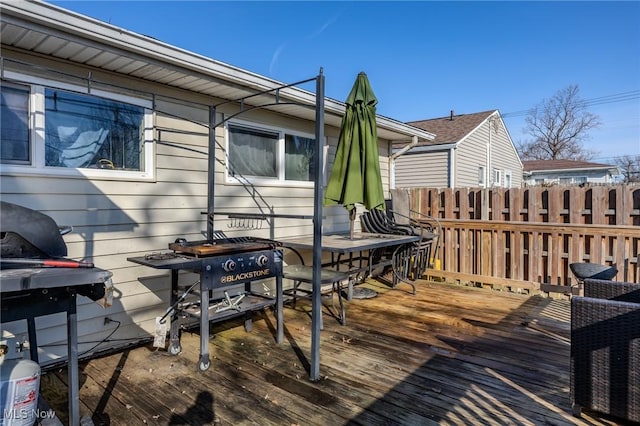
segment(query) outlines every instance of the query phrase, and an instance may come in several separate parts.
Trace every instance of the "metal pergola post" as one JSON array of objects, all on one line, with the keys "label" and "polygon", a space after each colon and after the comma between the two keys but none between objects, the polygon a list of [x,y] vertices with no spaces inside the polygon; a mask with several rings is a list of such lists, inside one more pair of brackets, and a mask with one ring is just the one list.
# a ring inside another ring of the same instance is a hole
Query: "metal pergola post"
[{"label": "metal pergola post", "polygon": [[209,137],[208,171],[207,216],[206,220],[207,222],[207,241],[213,241],[213,219],[212,215],[214,211],[214,207],[215,203],[214,199],[215,193],[215,151],[216,145],[215,141],[216,123],[216,106],[209,106]]},{"label": "metal pergola post", "polygon": [[[208,173],[207,238],[210,242],[213,238],[213,216],[215,208],[215,151],[216,147],[215,134],[216,128],[225,123],[230,119],[253,109],[269,106],[291,104],[279,100],[279,89],[294,86],[316,80],[315,131],[316,148],[314,165],[315,169],[314,184],[313,244],[312,303],[312,332],[310,372],[310,379],[314,381],[319,380],[320,331],[321,295],[322,237],[323,189],[324,178],[323,174],[324,134],[324,119],[325,81],[322,67],[317,77],[282,86],[276,89],[270,89],[242,98],[231,101],[226,101],[209,107],[209,134]],[[218,106],[232,102],[240,102],[240,111],[225,118],[218,123],[216,119],[216,111]],[[276,102],[269,104],[249,107],[245,106],[244,101],[255,96],[276,91]]]},{"label": "metal pergola post", "polygon": [[312,276],[312,329],[310,375],[312,381],[319,381],[320,349],[321,301],[321,283],[322,249],[322,218],[323,196],[323,172],[324,116],[324,97],[325,83],[322,67],[316,80],[316,116],[315,137],[316,141],[315,164],[314,204],[313,227],[313,254],[312,263],[313,267]]}]

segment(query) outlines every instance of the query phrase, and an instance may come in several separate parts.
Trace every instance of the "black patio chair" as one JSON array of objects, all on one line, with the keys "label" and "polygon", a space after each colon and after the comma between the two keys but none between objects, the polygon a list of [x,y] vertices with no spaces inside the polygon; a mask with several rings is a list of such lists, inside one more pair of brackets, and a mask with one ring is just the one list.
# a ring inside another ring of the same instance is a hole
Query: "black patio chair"
[{"label": "black patio chair", "polygon": [[416,293],[415,280],[419,279],[425,271],[431,257],[431,251],[435,234],[427,230],[418,222],[411,222],[407,224],[397,223],[387,211],[375,209],[362,213],[361,218],[361,224],[363,231],[372,233],[402,235],[411,235],[421,237],[418,241],[398,246],[394,248],[377,251],[371,254],[370,264],[383,264],[392,270],[392,287],[396,287],[401,281],[411,285],[414,294]]},{"label": "black patio chair", "polygon": [[414,225],[419,224],[418,229],[422,232],[434,234],[432,246],[432,252],[429,261],[429,267],[433,267],[433,262],[438,253],[442,231],[442,227],[438,218],[428,215],[422,213],[411,209],[409,203],[409,192],[405,189],[394,189],[390,191],[392,196],[391,200],[387,200],[387,211],[390,216],[397,223],[403,225]]},{"label": "black patio chair", "polygon": [[396,223],[390,215],[386,211],[375,209],[364,213],[364,215],[377,233],[404,235],[419,235],[414,228]]}]

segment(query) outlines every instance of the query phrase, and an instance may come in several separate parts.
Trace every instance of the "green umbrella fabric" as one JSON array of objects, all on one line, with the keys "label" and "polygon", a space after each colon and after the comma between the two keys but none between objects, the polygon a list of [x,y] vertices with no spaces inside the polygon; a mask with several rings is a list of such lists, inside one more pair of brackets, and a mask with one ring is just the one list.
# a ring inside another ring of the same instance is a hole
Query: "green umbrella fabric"
[{"label": "green umbrella fabric", "polygon": [[350,211],[351,220],[355,219],[355,203],[361,203],[367,210],[376,209],[384,209],[384,196],[381,177],[377,142],[376,111],[377,100],[365,72],[360,72],[346,101],[346,111],[341,124],[341,129],[334,163],[325,194],[324,205],[344,205],[346,209]]}]

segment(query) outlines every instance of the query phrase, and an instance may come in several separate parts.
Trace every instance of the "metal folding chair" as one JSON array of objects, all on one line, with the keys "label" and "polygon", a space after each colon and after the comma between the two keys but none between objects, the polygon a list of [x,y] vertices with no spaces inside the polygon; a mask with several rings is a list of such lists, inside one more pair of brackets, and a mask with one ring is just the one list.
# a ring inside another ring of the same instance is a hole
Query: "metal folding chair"
[{"label": "metal folding chair", "polygon": [[[342,325],[346,325],[346,311],[343,299],[342,288],[343,282],[347,281],[350,293],[353,283],[352,271],[341,271],[330,268],[324,267],[321,270],[321,276],[320,283],[322,296],[328,296],[331,300],[331,308],[329,308],[330,313],[337,318]],[[297,298],[310,298],[313,293],[313,267],[309,265],[304,265],[304,259],[298,251],[289,247],[284,247],[295,253],[300,260],[300,264],[292,264],[283,266],[283,277],[293,281],[293,288],[285,290],[285,294],[290,296],[294,306]],[[339,309],[337,314],[334,299],[335,293],[338,297]],[[323,329],[322,312],[320,312],[320,328]]]}]

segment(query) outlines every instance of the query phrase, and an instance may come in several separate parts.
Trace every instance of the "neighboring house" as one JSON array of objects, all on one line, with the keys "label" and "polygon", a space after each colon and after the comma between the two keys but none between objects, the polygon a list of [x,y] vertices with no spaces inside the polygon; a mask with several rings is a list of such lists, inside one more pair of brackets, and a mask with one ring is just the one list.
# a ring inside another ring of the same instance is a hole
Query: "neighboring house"
[{"label": "neighboring house", "polygon": [[621,173],[617,166],[582,161],[564,160],[531,160],[527,161],[523,161],[524,173],[523,179],[526,185],[548,185],[557,184],[564,185],[594,183],[611,183],[615,181],[615,176]]},{"label": "neighboring house", "polygon": [[506,127],[498,110],[493,110],[470,114],[454,115],[453,110],[448,117],[416,121],[406,123],[437,135],[434,140],[428,141],[421,141],[407,150],[407,144],[394,143],[395,188],[422,187],[440,188],[481,187],[521,187],[522,164]]},{"label": "neighboring house", "polygon": [[[313,216],[314,207],[313,171],[308,167],[316,142],[324,145],[326,174],[331,169],[345,103],[324,99],[325,124],[323,141],[315,141],[315,93],[293,86],[278,90],[279,104],[253,110],[251,106],[274,102],[276,93],[265,93],[285,84],[47,3],[26,1],[1,3],[1,50],[2,138],[0,182],[2,200],[38,210],[52,217],[60,225],[73,225],[73,232],[64,236],[70,258],[86,260],[113,272],[116,299],[106,311],[82,296],[79,300],[79,341],[81,354],[109,335],[111,340],[96,350],[119,346],[154,333],[156,317],[164,315],[169,302],[170,274],[134,264],[126,258],[165,251],[175,239],[203,240],[208,204],[208,159],[210,139],[216,140],[214,197],[216,211]],[[232,236],[246,235],[271,238],[313,234],[312,220],[283,218],[257,223],[233,223],[225,216],[215,216],[215,227]],[[388,195],[391,142],[434,138],[428,132],[379,115],[377,122],[383,186]],[[56,315],[39,324],[43,363],[65,355],[66,328],[64,315]],[[344,207],[324,208],[324,232],[347,231],[350,224]],[[105,326],[105,315],[122,323],[112,337],[113,325]],[[227,101],[262,93],[244,100],[245,113],[238,115],[240,103]],[[210,106],[218,105],[214,115]]]}]

